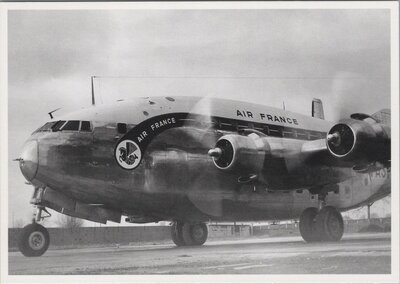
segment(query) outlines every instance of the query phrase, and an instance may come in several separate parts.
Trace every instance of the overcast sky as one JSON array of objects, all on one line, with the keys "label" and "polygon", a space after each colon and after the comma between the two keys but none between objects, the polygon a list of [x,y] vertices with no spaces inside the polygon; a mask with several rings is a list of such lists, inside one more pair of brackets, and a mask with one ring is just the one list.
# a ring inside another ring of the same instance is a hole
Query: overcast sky
[{"label": "overcast sky", "polygon": [[[96,79],[96,94],[98,103],[110,103],[121,98],[161,95],[188,95],[222,97],[255,102],[278,107],[285,101],[286,109],[305,114],[310,114],[311,99],[315,97],[323,99],[326,117],[332,121],[354,112],[364,112],[371,113],[390,106],[390,10],[161,10],[99,11],[9,11],[9,18],[9,160],[19,157],[22,145],[32,131],[49,120],[47,112],[62,106],[61,114],[90,104],[90,75],[117,77]],[[30,219],[31,207],[28,202],[32,194],[31,186],[26,185],[17,163],[9,161],[9,221],[22,219],[26,222]],[[188,78],[153,78],[149,77],[192,77]]]}]

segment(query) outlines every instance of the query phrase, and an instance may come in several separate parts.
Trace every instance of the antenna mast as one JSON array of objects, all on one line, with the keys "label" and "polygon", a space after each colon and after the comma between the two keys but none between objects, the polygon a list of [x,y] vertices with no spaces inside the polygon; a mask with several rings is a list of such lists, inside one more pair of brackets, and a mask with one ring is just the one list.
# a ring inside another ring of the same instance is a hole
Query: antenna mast
[{"label": "antenna mast", "polygon": [[92,104],[94,107],[95,103],[94,88],[94,82],[93,82],[95,77],[97,76],[91,76],[91,86],[92,100]]}]

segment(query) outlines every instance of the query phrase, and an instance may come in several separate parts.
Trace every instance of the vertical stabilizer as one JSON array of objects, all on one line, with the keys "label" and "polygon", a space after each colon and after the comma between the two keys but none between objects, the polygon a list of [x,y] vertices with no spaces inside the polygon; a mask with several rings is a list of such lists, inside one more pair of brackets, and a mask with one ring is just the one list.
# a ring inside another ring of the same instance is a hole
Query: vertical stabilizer
[{"label": "vertical stabilizer", "polygon": [[312,102],[312,117],[318,118],[320,119],[324,119],[324,113],[322,101],[319,99],[314,98]]}]

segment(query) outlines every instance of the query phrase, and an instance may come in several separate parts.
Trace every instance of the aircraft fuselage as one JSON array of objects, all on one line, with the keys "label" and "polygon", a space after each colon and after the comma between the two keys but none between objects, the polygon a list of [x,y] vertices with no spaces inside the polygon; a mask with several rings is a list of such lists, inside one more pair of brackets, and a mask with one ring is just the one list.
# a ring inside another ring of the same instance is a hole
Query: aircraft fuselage
[{"label": "aircraft fuselage", "polygon": [[[25,175],[35,187],[48,187],[72,199],[88,204],[100,204],[106,208],[120,212],[124,215],[152,217],[156,220],[190,220],[205,221],[212,220],[241,221],[297,218],[306,207],[318,207],[317,196],[307,190],[333,186],[327,196],[327,203],[344,210],[381,198],[390,193],[390,167],[367,173],[357,173],[350,167],[321,166],[305,160],[298,154],[305,142],[324,138],[334,123],[265,106],[228,100],[181,97],[169,98],[157,97],[121,102],[108,106],[93,107],[56,119],[64,122],[79,121],[77,129],[54,131],[42,128],[33,133],[27,143],[32,145],[27,151],[37,151],[37,168]],[[252,131],[268,137],[270,146],[276,154],[273,159],[266,159],[256,182],[239,183],[237,175],[217,169],[207,151],[213,147],[217,139],[226,134],[240,134],[244,131]],[[83,130],[83,122],[90,122],[90,128]]]}]

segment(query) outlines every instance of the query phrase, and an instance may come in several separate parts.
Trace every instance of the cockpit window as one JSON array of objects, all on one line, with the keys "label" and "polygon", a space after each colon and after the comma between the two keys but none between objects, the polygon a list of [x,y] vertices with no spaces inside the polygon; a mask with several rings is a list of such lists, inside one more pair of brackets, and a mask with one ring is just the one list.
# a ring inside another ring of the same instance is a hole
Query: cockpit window
[{"label": "cockpit window", "polygon": [[51,131],[52,126],[57,122],[53,121],[52,122],[48,122],[46,123],[42,126],[36,130],[35,129],[34,133],[38,132]]},{"label": "cockpit window", "polygon": [[39,129],[41,130],[39,131],[47,131],[51,130],[51,127],[57,122],[49,122],[47,123]]},{"label": "cockpit window", "polygon": [[91,130],[91,126],[89,121],[82,121],[81,125],[81,129],[79,130],[86,132],[90,132]]},{"label": "cockpit window", "polygon": [[80,121],[76,120],[70,120],[70,122],[69,120],[61,130],[63,131],[67,130],[74,131],[78,131],[79,129],[79,127]]},{"label": "cockpit window", "polygon": [[65,124],[66,121],[61,120],[59,121],[55,124],[52,126],[52,130],[53,132],[58,131],[59,131],[61,127]]},{"label": "cockpit window", "polygon": [[91,122],[89,121],[70,120],[70,121],[61,120],[59,121],[55,121],[49,122],[44,125],[35,131],[34,132],[34,133],[39,132],[51,131],[55,132],[60,131],[74,131],[91,132],[92,130]]}]

